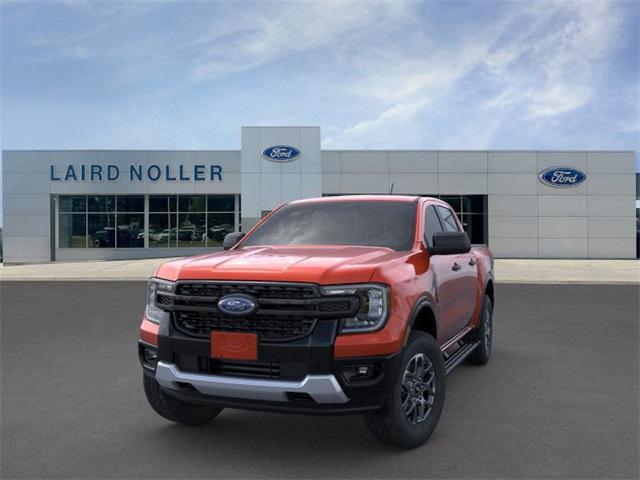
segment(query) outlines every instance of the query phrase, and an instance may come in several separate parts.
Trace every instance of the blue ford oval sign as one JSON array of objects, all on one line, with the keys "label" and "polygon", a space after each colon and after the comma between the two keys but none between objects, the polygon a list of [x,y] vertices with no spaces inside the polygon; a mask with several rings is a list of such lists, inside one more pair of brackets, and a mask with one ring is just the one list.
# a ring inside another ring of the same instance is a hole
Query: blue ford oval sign
[{"label": "blue ford oval sign", "polygon": [[539,175],[540,180],[546,184],[555,187],[573,187],[580,184],[586,180],[586,174],[579,170],[569,167],[551,167],[542,171]]},{"label": "blue ford oval sign", "polygon": [[231,294],[223,297],[218,301],[217,308],[223,313],[234,316],[239,316],[248,315],[256,309],[256,303],[251,297],[237,294]]},{"label": "blue ford oval sign", "polygon": [[300,156],[301,154],[300,150],[294,147],[285,145],[276,145],[265,148],[262,152],[262,156],[268,160],[276,162],[289,162],[294,160]]}]

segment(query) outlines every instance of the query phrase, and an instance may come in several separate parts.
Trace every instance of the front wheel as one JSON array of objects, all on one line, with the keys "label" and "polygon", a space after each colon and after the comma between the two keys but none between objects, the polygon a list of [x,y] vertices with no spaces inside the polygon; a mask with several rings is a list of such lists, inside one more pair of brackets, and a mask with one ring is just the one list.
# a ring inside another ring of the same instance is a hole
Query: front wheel
[{"label": "front wheel", "polygon": [[143,380],[144,390],[148,401],[155,412],[166,419],[180,424],[193,426],[206,424],[218,415],[223,409],[209,406],[186,403],[163,392],[160,386],[156,380],[148,376],[143,374]]},{"label": "front wheel", "polygon": [[438,344],[433,337],[423,332],[415,331],[410,334],[409,341],[402,354],[394,382],[384,407],[380,411],[364,414],[365,423],[372,435],[381,442],[403,448],[416,448],[425,442],[435,429],[443,408],[446,388],[446,377],[443,357]]}]

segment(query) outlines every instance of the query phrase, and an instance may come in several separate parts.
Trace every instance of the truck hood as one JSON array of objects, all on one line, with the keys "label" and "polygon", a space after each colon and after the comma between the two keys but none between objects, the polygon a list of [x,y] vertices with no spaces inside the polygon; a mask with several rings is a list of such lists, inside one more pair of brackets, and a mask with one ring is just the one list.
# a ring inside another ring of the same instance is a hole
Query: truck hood
[{"label": "truck hood", "polygon": [[323,284],[340,284],[369,282],[378,265],[403,256],[407,252],[397,252],[388,248],[378,247],[340,246],[274,246],[272,247],[252,247],[175,260],[164,264],[156,271],[156,276],[172,281],[181,280],[229,280],[262,281],[305,282]]}]

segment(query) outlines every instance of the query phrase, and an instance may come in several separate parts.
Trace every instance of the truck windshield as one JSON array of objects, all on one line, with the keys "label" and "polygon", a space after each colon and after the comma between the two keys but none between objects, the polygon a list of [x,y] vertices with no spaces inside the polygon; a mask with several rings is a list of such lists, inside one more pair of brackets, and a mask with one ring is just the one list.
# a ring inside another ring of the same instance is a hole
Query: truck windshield
[{"label": "truck windshield", "polygon": [[363,201],[305,203],[288,205],[273,213],[270,218],[243,242],[242,246],[287,245],[351,245],[387,247],[398,251],[411,249],[413,241],[416,206],[415,202],[393,201]]}]

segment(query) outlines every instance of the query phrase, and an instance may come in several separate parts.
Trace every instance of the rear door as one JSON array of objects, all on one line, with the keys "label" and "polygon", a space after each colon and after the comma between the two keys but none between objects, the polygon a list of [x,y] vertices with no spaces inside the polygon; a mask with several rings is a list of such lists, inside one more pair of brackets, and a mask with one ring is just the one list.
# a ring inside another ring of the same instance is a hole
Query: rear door
[{"label": "rear door", "polygon": [[[448,335],[453,336],[467,326],[471,320],[476,305],[477,287],[477,268],[475,256],[469,252],[464,254],[445,255],[449,257],[449,275],[453,300],[450,306],[451,328]],[[462,231],[461,226],[452,210],[437,204],[436,209],[444,231]]]}]

